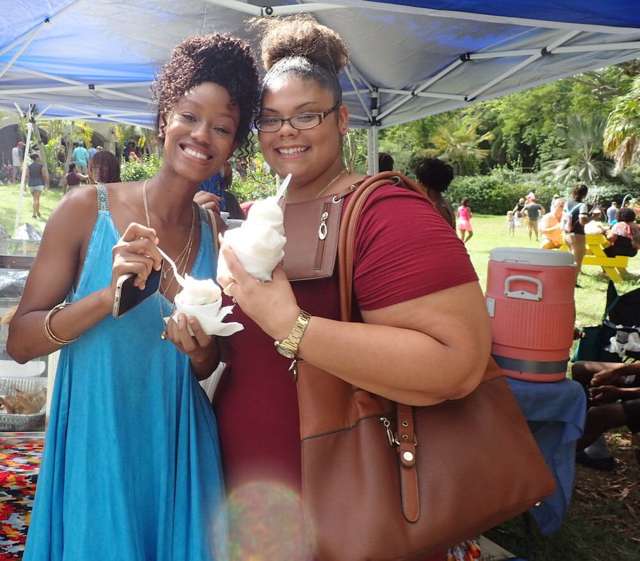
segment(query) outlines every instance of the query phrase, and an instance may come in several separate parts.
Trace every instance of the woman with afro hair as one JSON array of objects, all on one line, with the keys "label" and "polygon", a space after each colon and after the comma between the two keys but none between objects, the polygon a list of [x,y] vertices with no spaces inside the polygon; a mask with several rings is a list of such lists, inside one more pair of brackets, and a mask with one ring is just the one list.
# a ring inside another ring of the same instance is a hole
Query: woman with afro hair
[{"label": "woman with afro hair", "polygon": [[[62,349],[36,498],[24,559],[28,561],[88,560],[117,560],[208,561],[226,558],[224,539],[215,540],[216,528],[224,535],[223,487],[216,422],[211,406],[197,381],[208,377],[220,361],[214,338],[205,335],[197,320],[180,315],[166,325],[163,318],[172,315],[174,299],[180,288],[157,248],[164,250],[179,267],[179,273],[201,279],[216,278],[216,226],[192,200],[203,180],[217,173],[235,150],[246,146],[258,99],[259,80],[255,62],[247,44],[227,35],[192,36],[177,47],[153,84],[158,104],[158,134],[164,145],[164,161],[158,173],[148,180],[69,191],[51,216],[12,325],[8,343],[9,354],[20,363]],[[112,314],[118,278],[132,274],[135,290],[143,290],[152,270],[159,272],[160,289],[117,320]]]}]

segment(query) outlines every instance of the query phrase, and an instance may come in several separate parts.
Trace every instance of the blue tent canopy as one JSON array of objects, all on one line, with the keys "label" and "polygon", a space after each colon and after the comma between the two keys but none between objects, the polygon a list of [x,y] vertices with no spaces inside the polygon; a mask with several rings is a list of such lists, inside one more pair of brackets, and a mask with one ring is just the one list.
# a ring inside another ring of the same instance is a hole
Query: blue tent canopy
[{"label": "blue tent canopy", "polygon": [[640,27],[640,13],[637,0],[622,0],[610,3],[602,2],[586,2],[582,0],[496,0],[481,2],[470,0],[449,1],[443,0],[424,1],[420,0],[388,0],[387,4],[393,4],[440,11],[442,16],[444,12],[455,12],[473,14],[479,16],[494,16],[524,20],[532,20],[542,24],[542,22],[552,22],[556,24],[570,24],[592,26],[604,26],[635,29]]},{"label": "blue tent canopy", "polygon": [[23,111],[35,103],[38,118],[69,118],[152,125],[154,117],[149,88],[155,72],[168,57],[172,47],[190,34],[224,30],[256,41],[246,30],[246,21],[250,16],[309,12],[342,35],[350,48],[352,59],[341,78],[353,126],[373,129],[399,124],[579,73],[640,57],[640,4],[635,0],[606,3],[592,0],[451,1],[441,0],[330,0],[298,3],[278,1],[267,9],[256,0],[152,0],[137,4],[111,0],[0,0],[0,110]]}]

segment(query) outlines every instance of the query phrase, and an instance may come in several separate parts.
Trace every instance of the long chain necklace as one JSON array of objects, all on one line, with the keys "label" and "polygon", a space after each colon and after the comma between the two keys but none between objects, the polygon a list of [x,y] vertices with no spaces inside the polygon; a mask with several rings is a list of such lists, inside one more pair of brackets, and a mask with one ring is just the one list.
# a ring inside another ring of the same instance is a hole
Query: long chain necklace
[{"label": "long chain necklace", "polygon": [[332,186],[346,171],[347,173],[347,168],[345,168],[340,171],[340,173],[331,180],[315,197],[316,199],[318,198]]},{"label": "long chain necklace", "polygon": [[[185,276],[194,240],[195,224],[195,209],[192,204],[192,219],[189,237],[187,243],[176,260],[176,267],[179,271],[182,266],[182,276]],[[176,277],[172,274],[172,278],[164,288],[162,286],[162,279],[158,291],[158,298],[161,321],[163,326],[163,332],[160,339],[166,339],[167,335],[166,327],[164,321],[164,315],[161,296],[166,295]],[[144,181],[142,190],[145,215],[148,228],[151,228],[151,223],[146,193],[148,179]],[[164,270],[164,263],[163,265],[162,276],[164,280],[167,276],[167,271]]]}]

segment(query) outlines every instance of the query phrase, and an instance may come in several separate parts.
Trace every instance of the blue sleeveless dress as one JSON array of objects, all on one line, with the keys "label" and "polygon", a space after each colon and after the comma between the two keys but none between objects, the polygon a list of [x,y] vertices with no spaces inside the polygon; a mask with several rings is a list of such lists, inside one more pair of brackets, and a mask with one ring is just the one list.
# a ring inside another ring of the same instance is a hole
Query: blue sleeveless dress
[{"label": "blue sleeveless dress", "polygon": [[[190,368],[189,359],[170,342],[159,339],[163,329],[162,313],[169,316],[171,305],[157,293],[119,319],[110,315],[62,350],[56,379],[51,412],[24,561],[218,561],[225,558],[226,524],[223,502],[223,484],[216,423],[212,407]],[[77,289],[69,295],[72,302],[107,286],[111,280],[112,248],[120,237],[109,213],[106,189],[101,184],[98,188],[99,211]],[[201,244],[190,276],[197,278],[215,278],[216,264],[212,235],[204,210],[200,210]]]}]

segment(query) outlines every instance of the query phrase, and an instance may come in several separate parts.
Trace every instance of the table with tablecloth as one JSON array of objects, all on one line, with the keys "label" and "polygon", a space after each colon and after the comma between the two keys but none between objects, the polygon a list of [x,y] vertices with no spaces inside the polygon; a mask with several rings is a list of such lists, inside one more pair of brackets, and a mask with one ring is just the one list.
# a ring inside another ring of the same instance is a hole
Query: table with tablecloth
[{"label": "table with tablecloth", "polygon": [[22,558],[30,516],[34,498],[43,445],[43,438],[4,438],[0,435],[0,561],[16,561]]},{"label": "table with tablecloth", "polygon": [[582,436],[586,414],[586,395],[581,385],[570,379],[548,383],[537,383],[511,379],[507,380],[521,408],[544,458],[556,481],[556,489],[552,495],[530,511],[543,533],[548,536],[559,529],[569,506],[573,488],[576,442]]}]

